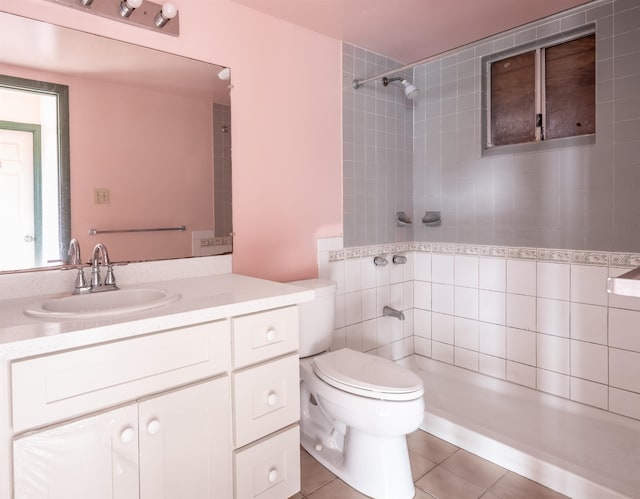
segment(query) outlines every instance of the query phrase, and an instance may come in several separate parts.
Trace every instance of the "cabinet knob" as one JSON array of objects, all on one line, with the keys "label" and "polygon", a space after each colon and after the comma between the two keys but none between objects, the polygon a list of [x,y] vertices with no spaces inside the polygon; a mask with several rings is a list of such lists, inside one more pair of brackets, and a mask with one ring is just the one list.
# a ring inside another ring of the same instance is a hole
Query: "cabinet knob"
[{"label": "cabinet knob", "polygon": [[266,332],[266,340],[269,342],[271,342],[275,340],[276,338],[276,333],[274,329],[273,328],[269,328]]},{"label": "cabinet knob", "polygon": [[155,419],[153,419],[147,423],[147,433],[151,435],[153,435],[159,432],[161,426],[159,420]]},{"label": "cabinet knob", "polygon": [[120,436],[121,442],[125,443],[131,443],[135,438],[135,432],[133,428],[131,427],[125,427],[121,432]]},{"label": "cabinet knob", "polygon": [[275,483],[277,480],[279,475],[278,472],[277,468],[274,467],[270,469],[268,473],[268,481],[271,483]]},{"label": "cabinet knob", "polygon": [[275,406],[278,402],[279,398],[276,392],[273,391],[268,393],[267,398],[267,404],[270,406]]}]

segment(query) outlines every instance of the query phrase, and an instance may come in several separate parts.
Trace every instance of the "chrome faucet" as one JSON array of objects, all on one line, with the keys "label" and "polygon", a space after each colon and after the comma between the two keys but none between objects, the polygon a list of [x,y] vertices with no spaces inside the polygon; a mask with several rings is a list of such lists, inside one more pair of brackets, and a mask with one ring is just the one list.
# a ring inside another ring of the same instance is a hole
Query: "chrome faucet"
[{"label": "chrome faucet", "polygon": [[400,320],[405,320],[405,316],[403,312],[392,308],[388,306],[384,306],[383,309],[383,316],[387,316],[396,318]]},{"label": "chrome faucet", "polygon": [[72,267],[77,269],[77,272],[75,281],[73,294],[78,294],[85,293],[90,291],[90,287],[87,283],[85,278],[83,265],[81,260],[80,251],[80,246],[76,238],[71,238],[69,245],[68,253],[69,259],[69,263]]},{"label": "chrome faucet", "polygon": [[[119,289],[117,288],[112,266],[106,246],[100,242],[93,248],[91,279],[91,292],[106,291]],[[100,264],[107,267],[107,273],[103,282],[100,273]]]}]

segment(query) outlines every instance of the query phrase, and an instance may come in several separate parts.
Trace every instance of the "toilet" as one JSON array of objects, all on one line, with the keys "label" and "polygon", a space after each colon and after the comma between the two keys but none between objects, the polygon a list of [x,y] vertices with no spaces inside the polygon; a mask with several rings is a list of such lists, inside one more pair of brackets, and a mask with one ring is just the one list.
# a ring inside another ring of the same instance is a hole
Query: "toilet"
[{"label": "toilet", "polygon": [[299,352],[300,356],[301,444],[313,457],[349,485],[366,495],[378,499],[411,499],[415,493],[405,435],[417,429],[424,417],[423,382],[415,373],[386,359],[346,348],[327,353],[332,340],[334,325],[336,283],[322,278],[291,282],[291,284],[315,290],[316,299],[299,305],[300,323]]}]

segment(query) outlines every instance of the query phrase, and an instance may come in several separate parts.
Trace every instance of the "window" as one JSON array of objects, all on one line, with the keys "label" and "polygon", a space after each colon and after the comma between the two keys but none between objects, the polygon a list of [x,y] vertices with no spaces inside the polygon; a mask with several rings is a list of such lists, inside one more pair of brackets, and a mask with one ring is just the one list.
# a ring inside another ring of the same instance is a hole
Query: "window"
[{"label": "window", "polygon": [[523,50],[485,59],[487,91],[487,119],[486,148],[509,145],[541,142],[548,140],[595,134],[595,34],[583,34],[579,37],[565,38]]}]

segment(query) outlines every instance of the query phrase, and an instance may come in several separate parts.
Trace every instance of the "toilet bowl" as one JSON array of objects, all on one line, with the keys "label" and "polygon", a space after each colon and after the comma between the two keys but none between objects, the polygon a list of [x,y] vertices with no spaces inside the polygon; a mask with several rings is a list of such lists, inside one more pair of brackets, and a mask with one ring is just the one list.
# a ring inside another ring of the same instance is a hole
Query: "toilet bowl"
[{"label": "toilet bowl", "polygon": [[327,353],[333,332],[335,293],[335,282],[316,279],[291,283],[316,290],[316,300],[300,305],[300,354],[301,444],[313,457],[348,484],[366,495],[379,499],[408,499],[413,497],[415,491],[412,478],[406,441],[406,435],[418,428],[424,416],[423,382],[415,373],[386,359],[346,348]]}]

